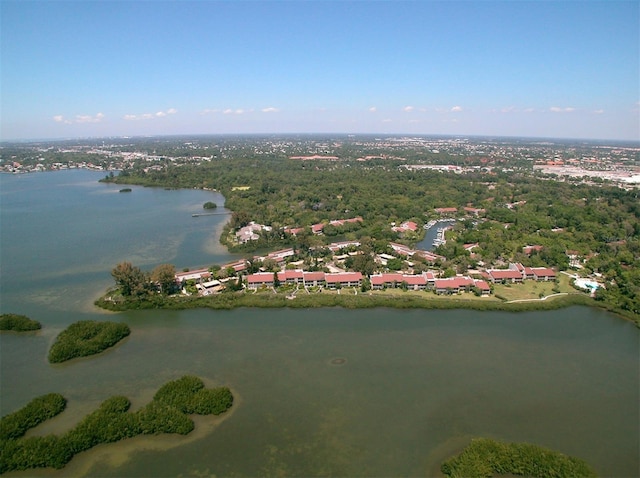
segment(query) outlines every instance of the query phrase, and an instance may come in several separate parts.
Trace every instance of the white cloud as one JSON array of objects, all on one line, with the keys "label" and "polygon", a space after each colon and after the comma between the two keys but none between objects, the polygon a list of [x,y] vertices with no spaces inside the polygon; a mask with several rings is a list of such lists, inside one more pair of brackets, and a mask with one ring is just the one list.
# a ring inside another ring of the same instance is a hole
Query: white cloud
[{"label": "white cloud", "polygon": [[457,106],[457,105],[453,107],[452,107],[450,111],[453,112],[459,112],[463,111],[463,108],[461,106]]},{"label": "white cloud", "polygon": [[599,115],[604,113],[605,111],[602,109],[598,109],[600,110],[596,110],[595,109],[594,114],[598,114]]},{"label": "white cloud", "polygon": [[266,107],[268,108],[264,108],[261,110],[264,114],[265,113],[279,112],[279,109],[274,107]]},{"label": "white cloud", "polygon": [[235,109],[228,108],[223,111],[223,114],[243,114],[245,111],[242,109]]},{"label": "white cloud", "polygon": [[392,122],[392,119],[386,118],[387,119],[383,119],[382,122],[384,123],[388,123]]},{"label": "white cloud", "polygon": [[67,124],[72,124],[72,121],[69,120],[64,118],[63,115],[56,115],[52,117],[55,122]]},{"label": "white cloud", "polygon": [[133,114],[128,114],[123,116],[123,120],[124,119],[128,121],[145,120],[150,120],[150,119],[166,117],[168,115],[177,113],[177,110],[175,108],[171,108],[165,111],[159,111],[154,114],[150,113],[138,114],[139,115]]},{"label": "white cloud", "polygon": [[403,111],[408,112],[410,112],[414,110],[414,107],[412,106],[407,106],[403,108]]},{"label": "white cloud", "polygon": [[374,106],[373,106],[369,108],[368,111],[373,113],[377,112],[377,108]]},{"label": "white cloud", "polygon": [[503,108],[499,111],[502,113],[510,113],[515,112],[517,111],[515,107],[511,106]]},{"label": "white cloud", "polygon": [[78,124],[87,123],[96,123],[100,122],[104,119],[105,115],[100,112],[93,116],[89,115],[76,115],[73,120],[67,119],[62,115],[57,115],[53,116],[53,121],[60,123],[67,124],[80,123]]},{"label": "white cloud", "polygon": [[567,107],[563,108],[555,106],[554,106],[550,108],[550,111],[556,113],[566,113],[575,111],[575,108],[571,107]]}]

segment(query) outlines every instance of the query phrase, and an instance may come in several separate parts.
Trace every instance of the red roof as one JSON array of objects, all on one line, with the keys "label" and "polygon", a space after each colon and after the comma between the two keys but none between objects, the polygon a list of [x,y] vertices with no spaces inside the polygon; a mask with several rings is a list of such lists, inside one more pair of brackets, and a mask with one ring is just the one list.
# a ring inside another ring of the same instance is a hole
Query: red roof
[{"label": "red roof", "polygon": [[540,267],[535,267],[530,269],[535,276],[540,277],[554,277],[557,275],[556,274],[554,270],[550,268]]},{"label": "red roof", "polygon": [[483,280],[475,280],[474,282],[475,286],[482,290],[491,290],[491,289],[488,283]]},{"label": "red roof", "polygon": [[323,281],[325,278],[325,273],[321,271],[318,271],[314,272],[303,272],[303,277],[305,281]]},{"label": "red roof", "polygon": [[522,274],[520,271],[511,269],[493,269],[487,271],[491,278],[500,280],[501,279],[522,279]]},{"label": "red roof", "polygon": [[285,281],[291,279],[303,279],[303,271],[301,270],[287,270],[283,272],[278,272],[278,279],[282,281]]},{"label": "red roof", "polygon": [[474,281],[468,277],[451,277],[453,278],[437,279],[435,281],[435,285],[436,289],[443,289],[447,288],[458,289],[462,287],[466,287],[474,284]]},{"label": "red roof", "polygon": [[422,257],[426,260],[431,262],[435,262],[437,260],[442,260],[446,259],[442,256],[433,253],[428,251],[418,250],[416,250],[415,253],[417,256]]},{"label": "red roof", "polygon": [[523,249],[523,253],[529,255],[533,252],[536,251],[541,251],[543,248],[543,246],[539,245],[532,245],[530,246],[524,246]]},{"label": "red roof", "polygon": [[274,272],[258,272],[260,273],[250,274],[247,277],[247,283],[251,284],[252,283],[258,283],[273,282],[274,276]]},{"label": "red roof", "polygon": [[402,281],[400,282],[405,282],[409,285],[426,285],[427,281],[426,277],[422,275],[404,275]]},{"label": "red roof", "polygon": [[403,275],[398,273],[388,273],[375,275],[370,276],[371,284],[374,285],[382,285],[386,283],[398,282],[402,282]]},{"label": "red roof", "polygon": [[327,283],[350,282],[355,282],[359,281],[363,279],[362,273],[358,272],[346,272],[344,273],[340,273],[326,274],[325,279]]}]

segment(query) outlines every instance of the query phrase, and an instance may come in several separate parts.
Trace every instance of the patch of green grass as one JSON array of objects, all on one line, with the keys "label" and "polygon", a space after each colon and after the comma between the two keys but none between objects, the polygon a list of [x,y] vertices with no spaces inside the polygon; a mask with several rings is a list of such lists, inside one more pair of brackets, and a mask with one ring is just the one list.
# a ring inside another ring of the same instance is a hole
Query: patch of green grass
[{"label": "patch of green grass", "polygon": [[210,415],[218,415],[229,409],[234,401],[231,392],[227,387],[207,389],[199,377],[185,376],[162,386],[151,402],[136,412],[129,412],[130,402],[126,397],[114,396],[104,401],[99,408],[86,416],[72,429],[60,436],[55,435],[23,437],[28,430],[63,411],[67,401],[59,394],[51,394],[36,398],[24,407],[0,420],[0,474],[10,471],[31,469],[40,467],[63,468],[76,454],[100,444],[110,443],[143,434],[175,433],[185,435],[192,431],[195,425],[188,414]]},{"label": "patch of green grass", "polygon": [[535,478],[564,478],[597,477],[596,473],[587,463],[582,460],[532,444],[524,443],[506,443],[484,438],[479,438],[473,440],[460,454],[445,461],[441,467],[441,471],[450,478],[481,478],[507,474],[520,475]]},{"label": "patch of green grass", "polygon": [[80,321],[72,324],[59,334],[49,352],[48,358],[51,363],[60,363],[78,357],[90,356],[101,352],[110,347],[111,347],[130,334],[130,329],[126,324],[113,322]]},{"label": "patch of green grass", "polygon": [[41,325],[39,322],[22,315],[10,313],[6,313],[4,314],[0,314],[0,330],[5,331],[15,331],[19,332],[28,331],[32,331],[41,329]]}]

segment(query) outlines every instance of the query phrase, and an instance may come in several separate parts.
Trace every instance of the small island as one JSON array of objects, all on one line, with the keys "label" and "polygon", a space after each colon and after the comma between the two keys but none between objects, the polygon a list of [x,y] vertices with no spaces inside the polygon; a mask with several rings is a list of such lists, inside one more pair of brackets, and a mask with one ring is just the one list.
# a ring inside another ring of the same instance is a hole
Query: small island
[{"label": "small island", "polygon": [[130,188],[124,188],[119,190],[120,193],[125,193],[132,192],[132,189]]},{"label": "small island", "polygon": [[529,443],[506,443],[486,438],[476,438],[460,454],[445,461],[441,466],[441,471],[449,478],[462,477],[488,477],[509,474],[538,478],[557,477],[597,477],[595,472],[585,461]]},{"label": "small island", "polygon": [[10,313],[3,314],[0,314],[0,331],[13,331],[18,332],[33,331],[41,329],[41,324],[37,321],[29,318],[23,315]]},{"label": "small island", "polygon": [[203,208],[206,209],[215,209],[217,208],[217,204],[213,202],[209,201],[203,204]]},{"label": "small island", "polygon": [[51,363],[60,363],[74,358],[88,356],[97,354],[114,345],[130,334],[130,329],[126,324],[113,322],[80,321],[70,325],[69,327],[59,334],[49,352],[48,358]]},{"label": "small island", "polygon": [[111,443],[143,434],[152,435],[171,433],[186,435],[194,429],[194,421],[187,415],[221,415],[233,405],[233,395],[228,387],[207,389],[200,378],[193,376],[184,376],[177,380],[169,382],[160,388],[150,403],[133,413],[129,412],[131,402],[124,396],[114,396],[104,401],[97,410],[89,414],[72,429],[61,435],[53,435],[25,437],[26,432],[43,422],[61,413],[66,408],[66,400],[60,395],[54,393],[35,398],[21,409],[2,418],[0,422],[0,441],[2,448],[0,455],[0,474],[11,471],[39,468],[63,468],[76,454],[104,443]]}]

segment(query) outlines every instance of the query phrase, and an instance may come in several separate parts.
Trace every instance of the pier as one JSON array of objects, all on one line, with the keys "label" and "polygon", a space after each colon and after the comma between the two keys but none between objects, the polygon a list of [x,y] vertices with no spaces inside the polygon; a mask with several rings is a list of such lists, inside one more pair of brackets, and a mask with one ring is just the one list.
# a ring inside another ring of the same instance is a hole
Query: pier
[{"label": "pier", "polygon": [[192,217],[211,216],[218,215],[227,215],[231,213],[227,212],[214,212],[212,213],[196,213],[192,214]]}]

